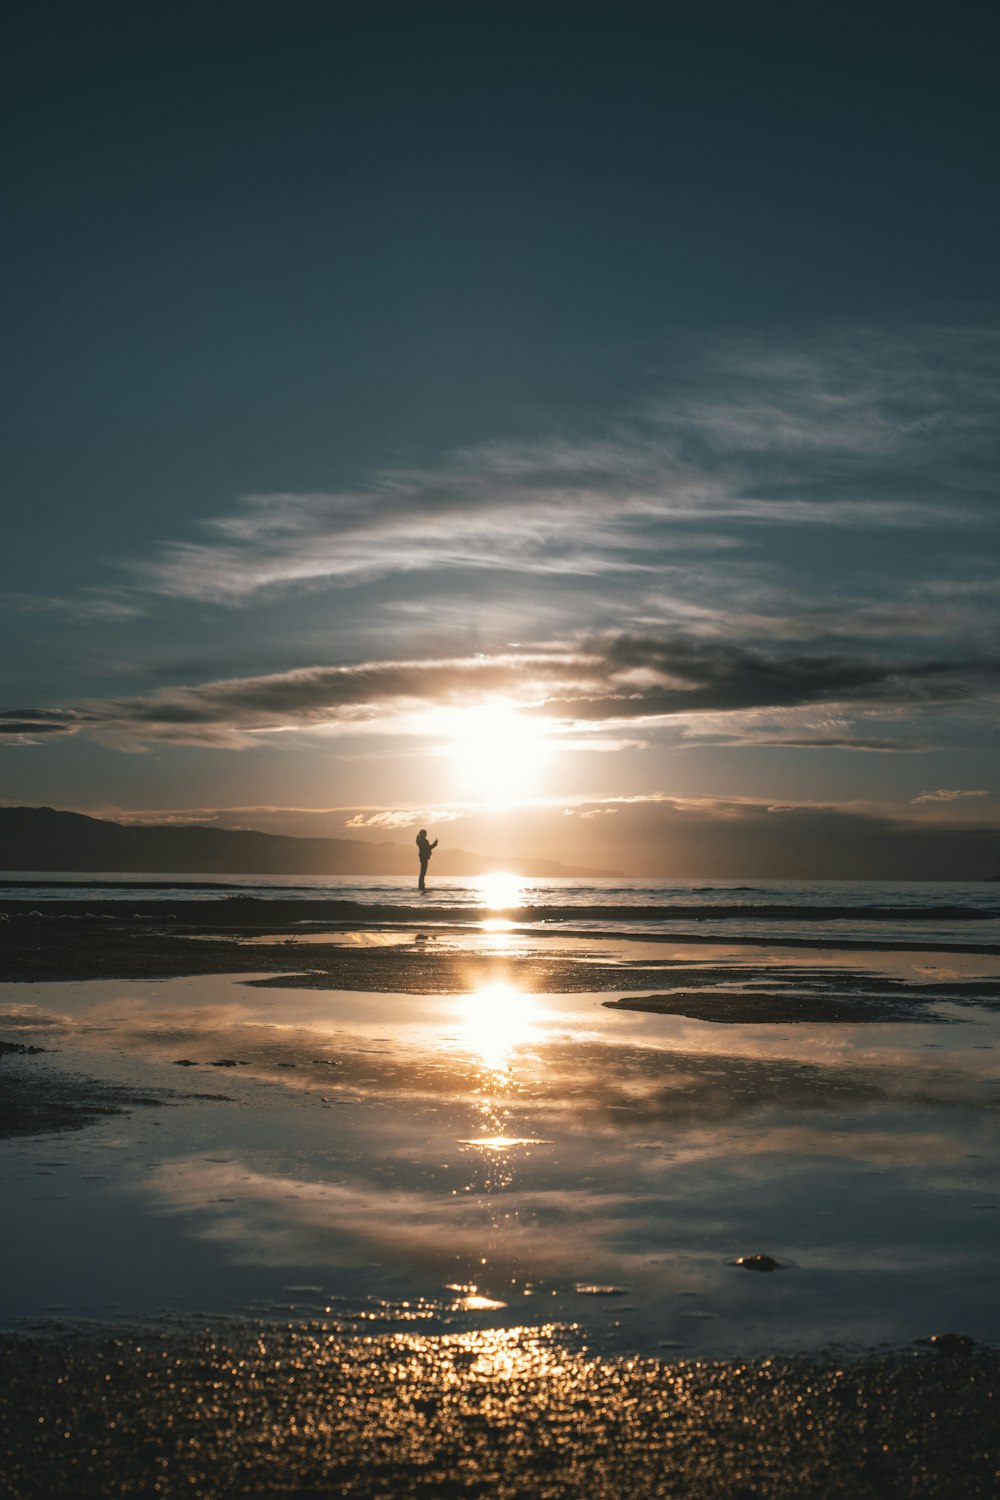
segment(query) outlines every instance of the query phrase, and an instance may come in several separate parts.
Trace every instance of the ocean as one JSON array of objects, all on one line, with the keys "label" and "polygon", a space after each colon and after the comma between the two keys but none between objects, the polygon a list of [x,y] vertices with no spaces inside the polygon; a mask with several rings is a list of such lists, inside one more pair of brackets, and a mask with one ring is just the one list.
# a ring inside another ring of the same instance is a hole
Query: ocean
[{"label": "ocean", "polygon": [[[521,877],[499,871],[481,877],[430,879],[426,893],[417,891],[415,878],[252,875],[140,874],[121,872],[0,872],[0,898],[10,900],[122,901],[337,901],[357,904],[361,921],[394,920],[465,926],[492,916],[515,914],[520,924],[551,932],[579,928],[622,936],[674,936],[691,931],[701,938],[811,939],[902,944],[946,942],[987,950],[1000,944],[1000,882],[758,880],[754,881],[549,878]],[[329,925],[329,917],[302,916],[301,926]]]}]

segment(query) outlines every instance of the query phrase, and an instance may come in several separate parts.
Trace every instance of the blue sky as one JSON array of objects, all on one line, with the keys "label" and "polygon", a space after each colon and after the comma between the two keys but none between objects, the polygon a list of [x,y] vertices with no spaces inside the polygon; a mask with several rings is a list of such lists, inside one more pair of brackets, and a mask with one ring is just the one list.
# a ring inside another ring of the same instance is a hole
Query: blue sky
[{"label": "blue sky", "polygon": [[997,25],[983,6],[399,5],[154,4],[26,7],[11,22],[4,109],[7,146],[5,484],[3,798],[131,817],[197,817],[288,831],[383,836],[436,818],[452,843],[497,849],[501,830],[523,851],[680,873],[677,818],[710,833],[738,827],[751,864],[762,815],[834,818],[859,872],[874,841],[997,829],[998,538]]}]

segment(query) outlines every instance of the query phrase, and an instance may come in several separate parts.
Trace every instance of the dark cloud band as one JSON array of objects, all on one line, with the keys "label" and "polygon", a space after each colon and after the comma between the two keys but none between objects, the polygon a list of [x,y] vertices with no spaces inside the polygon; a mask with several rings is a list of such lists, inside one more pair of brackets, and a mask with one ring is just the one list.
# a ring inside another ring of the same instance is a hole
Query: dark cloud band
[{"label": "dark cloud band", "polygon": [[258,731],[373,723],[396,712],[426,707],[466,707],[503,696],[529,712],[572,724],[573,720],[593,724],[836,704],[895,706],[970,701],[986,695],[1000,679],[1000,658],[986,657],[968,661],[764,653],[721,641],[647,635],[626,635],[583,642],[565,649],[426,661],[388,661],[349,666],[320,666],[265,676],[224,680],[133,697],[94,701],[66,708],[12,711],[0,716],[0,735],[31,736],[85,731],[107,738],[218,743],[243,742]]}]

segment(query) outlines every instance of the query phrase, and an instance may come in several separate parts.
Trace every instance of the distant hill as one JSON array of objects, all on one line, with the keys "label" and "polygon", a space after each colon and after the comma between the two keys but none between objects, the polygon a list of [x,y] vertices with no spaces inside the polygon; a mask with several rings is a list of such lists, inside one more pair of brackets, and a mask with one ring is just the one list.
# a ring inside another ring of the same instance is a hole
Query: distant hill
[{"label": "distant hill", "polygon": [[[412,875],[417,865],[413,846],[346,839],[293,837],[250,830],[229,830],[197,825],[126,825],[45,807],[0,807],[0,868],[12,871],[83,871],[164,874]],[[461,850],[444,848],[435,852],[432,868],[440,876],[473,876],[501,868],[517,875],[542,877],[599,877],[621,873],[566,866],[554,861],[529,858],[499,860]]]}]

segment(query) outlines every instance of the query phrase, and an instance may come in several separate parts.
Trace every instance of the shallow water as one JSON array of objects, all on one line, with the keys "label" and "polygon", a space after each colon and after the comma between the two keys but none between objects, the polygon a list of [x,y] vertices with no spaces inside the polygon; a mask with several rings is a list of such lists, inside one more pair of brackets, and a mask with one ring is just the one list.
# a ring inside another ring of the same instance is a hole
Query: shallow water
[{"label": "shallow water", "polygon": [[[314,1318],[333,1328],[451,1330],[560,1322],[578,1324],[601,1349],[731,1355],[906,1341],[949,1327],[988,1341],[1000,1338],[996,1010],[946,999],[923,1005],[916,1019],[884,1024],[727,1025],[605,1008],[606,994],[534,994],[499,980],[471,994],[444,997],[265,988],[220,976],[169,981],[7,985],[0,992],[1,1032],[54,1049],[41,1056],[6,1058],[2,1068],[77,1074],[171,1091],[171,1107],[143,1109],[76,1131],[3,1144],[7,1231],[0,1246],[0,1318],[8,1327],[47,1318],[145,1319],[195,1313]],[[919,981],[997,977],[996,958],[879,954],[879,974]],[[834,975],[872,972],[871,954],[810,957],[810,983],[817,994]],[[746,949],[679,950],[677,963],[700,961],[738,986]],[[782,1268],[768,1275],[736,1267],[739,1255],[770,1254]],[[776,973],[803,960],[778,949],[760,955]],[[632,956],[672,957],[663,945],[619,944]],[[480,941],[499,949],[528,939],[501,934]],[[586,946],[595,965],[610,945]]]},{"label": "shallow water", "polygon": [[153,876],[76,872],[0,872],[4,900],[120,901],[124,915],[142,901],[197,901],[224,905],[238,900],[243,911],[250,900],[262,905],[261,920],[266,920],[267,903],[289,899],[350,901],[369,911],[374,922],[390,908],[396,920],[466,922],[514,908],[536,915],[540,930],[570,923],[610,934],[692,932],[703,922],[708,936],[836,937],[844,941],[964,942],[995,946],[1000,944],[1000,888],[994,882],[852,881],[771,880],[757,882],[666,880],[615,877],[602,879],[518,877],[500,871],[483,876],[433,878],[423,894],[409,877],[241,876]]}]

